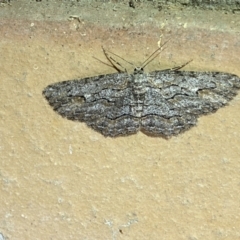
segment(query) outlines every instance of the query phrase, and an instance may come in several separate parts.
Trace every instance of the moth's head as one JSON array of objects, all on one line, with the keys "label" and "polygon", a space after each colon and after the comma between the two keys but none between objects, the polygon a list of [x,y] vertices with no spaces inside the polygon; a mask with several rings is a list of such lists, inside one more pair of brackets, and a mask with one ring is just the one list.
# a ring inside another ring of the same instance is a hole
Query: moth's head
[{"label": "moth's head", "polygon": [[144,72],[144,71],[143,67],[137,67],[135,68],[134,69],[134,74],[143,74]]}]

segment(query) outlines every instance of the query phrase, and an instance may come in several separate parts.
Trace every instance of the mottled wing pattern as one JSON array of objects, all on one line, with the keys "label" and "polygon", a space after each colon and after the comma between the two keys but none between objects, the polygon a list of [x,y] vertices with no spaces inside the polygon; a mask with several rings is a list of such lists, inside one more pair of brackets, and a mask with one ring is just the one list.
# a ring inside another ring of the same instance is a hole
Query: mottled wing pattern
[{"label": "mottled wing pattern", "polygon": [[121,73],[110,74],[76,80],[67,81],[53,84],[48,86],[43,92],[50,105],[61,115],[71,120],[86,122],[87,125],[106,136],[113,136],[132,134],[140,130],[147,134],[154,135],[170,136],[175,135],[195,125],[199,116],[205,114],[212,112],[223,106],[235,96],[240,85],[240,79],[236,76],[231,74],[215,72],[195,72],[163,70],[146,73],[141,72],[140,75]]},{"label": "mottled wing pattern", "polygon": [[238,88],[240,88],[240,81],[239,77],[228,73],[210,72],[170,71],[155,71],[148,74],[149,81],[153,84],[146,94],[141,122],[141,130],[146,133],[157,135],[163,135],[168,136],[175,135],[187,129],[196,124],[199,115],[207,114],[215,111],[219,108],[227,104],[237,93]]},{"label": "mottled wing pattern", "polygon": [[112,136],[132,134],[139,130],[139,120],[131,116],[131,96],[131,89],[127,88],[131,75],[124,73],[120,74],[116,73],[114,74],[110,74],[76,80],[66,81],[53,84],[44,89],[43,94],[55,111],[56,111],[61,115],[71,120],[75,120],[83,122],[86,122],[87,125],[106,136]]}]

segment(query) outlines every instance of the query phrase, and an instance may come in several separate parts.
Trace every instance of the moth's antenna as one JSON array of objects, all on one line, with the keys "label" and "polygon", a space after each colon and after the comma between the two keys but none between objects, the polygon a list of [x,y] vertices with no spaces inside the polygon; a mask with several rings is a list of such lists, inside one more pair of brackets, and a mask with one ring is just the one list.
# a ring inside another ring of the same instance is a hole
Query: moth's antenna
[{"label": "moth's antenna", "polygon": [[[170,39],[168,40],[161,46],[150,55],[142,64],[142,68],[146,67],[149,63],[153,61],[160,53],[166,49],[167,48],[163,48],[164,44],[165,46],[167,42],[169,42]],[[157,53],[156,55],[154,54]]]},{"label": "moth's antenna", "polygon": [[194,60],[192,59],[187,62],[179,66],[174,67],[169,69],[164,69],[166,72],[166,70],[169,71],[177,71],[181,69],[187,65]]},{"label": "moth's antenna", "polygon": [[[113,68],[119,72],[120,73],[124,72],[124,71],[119,68],[118,66],[121,66],[119,67],[123,68],[122,65],[110,56],[109,57],[108,52],[113,55],[121,59],[127,63],[133,66],[134,66],[134,64],[126,60],[120,56],[108,50],[105,50],[102,45],[102,49],[104,53],[104,54],[107,59],[111,64],[111,65],[104,62],[93,56],[93,58],[97,59],[97,60],[106,65]],[[142,63],[142,67],[140,68],[144,68],[145,67],[157,57],[160,53],[166,49],[162,47],[167,44],[167,43],[170,39],[165,42],[156,50]],[[127,72],[126,70],[125,68],[125,72],[126,72]]]},{"label": "moth's antenna", "polygon": [[162,51],[166,49],[167,48],[162,48],[164,49],[156,49],[158,50],[154,52],[154,53],[158,51],[159,51],[158,54],[153,57],[153,58],[146,62],[145,60],[146,63],[140,68],[144,68],[158,56]]}]

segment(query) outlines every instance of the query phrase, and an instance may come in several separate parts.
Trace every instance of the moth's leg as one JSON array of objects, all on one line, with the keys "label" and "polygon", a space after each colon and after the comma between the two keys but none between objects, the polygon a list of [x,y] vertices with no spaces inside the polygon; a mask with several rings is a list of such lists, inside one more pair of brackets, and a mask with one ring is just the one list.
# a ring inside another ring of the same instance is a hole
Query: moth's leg
[{"label": "moth's leg", "polygon": [[[108,52],[120,59],[132,66],[135,67],[134,64],[128,61],[122,57],[108,50],[105,50],[105,52]],[[122,67],[123,69],[123,67],[120,63],[115,60],[116,59],[111,58],[111,60],[112,60]],[[126,67],[125,70],[126,72]]]},{"label": "moth's leg", "polygon": [[103,49],[104,54],[107,59],[111,64],[113,67],[114,68],[120,73],[126,72],[126,68],[125,71],[122,70],[118,67],[116,66],[118,65],[123,68],[121,64],[117,62],[117,61],[107,54],[106,50],[102,47],[102,51]]},{"label": "moth's leg", "polygon": [[164,69],[164,71],[175,71],[179,70],[187,65],[191,62],[193,61],[193,59],[179,66],[174,67],[169,69]]},{"label": "moth's leg", "polygon": [[[168,69],[160,70],[163,71],[177,71],[182,68],[186,66],[188,64],[194,60],[191,60],[179,66]],[[163,86],[160,84],[156,84],[155,79],[153,78],[149,78],[149,81],[152,86],[157,88],[161,88]]]}]

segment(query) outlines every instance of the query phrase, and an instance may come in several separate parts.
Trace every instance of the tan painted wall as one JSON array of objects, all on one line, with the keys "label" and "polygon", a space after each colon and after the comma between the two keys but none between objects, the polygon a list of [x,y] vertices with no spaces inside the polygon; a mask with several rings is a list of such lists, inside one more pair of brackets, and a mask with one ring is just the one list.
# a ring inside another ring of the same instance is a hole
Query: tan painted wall
[{"label": "tan painted wall", "polygon": [[[233,15],[222,12],[204,12],[174,9],[158,12],[153,11],[153,15],[143,7],[137,9],[127,8],[123,5],[100,5],[77,9],[84,15],[88,10],[95,20],[78,19],[68,20],[68,16],[76,14],[76,9],[66,9],[61,19],[55,19],[59,12],[52,14],[46,13],[43,20],[35,4],[35,17],[21,14],[20,5],[3,6],[0,25],[0,87],[1,91],[0,98],[0,231],[6,239],[117,239],[184,239],[188,240],[213,239],[238,239],[240,235],[240,211],[239,207],[240,191],[240,100],[239,95],[226,107],[213,114],[200,118],[197,126],[178,136],[167,140],[162,138],[153,138],[140,133],[128,137],[106,138],[89,128],[84,123],[72,122],[61,117],[54,112],[42,95],[42,90],[49,84],[65,80],[109,73],[115,71],[92,58],[93,55],[105,61],[101,48],[102,45],[137,65],[156,49],[161,33],[163,40],[171,39],[166,50],[145,71],[149,71],[179,65],[191,59],[195,60],[184,69],[195,70],[213,70],[234,73],[240,76],[240,15]],[[105,19],[109,21],[96,21]]]}]

